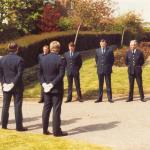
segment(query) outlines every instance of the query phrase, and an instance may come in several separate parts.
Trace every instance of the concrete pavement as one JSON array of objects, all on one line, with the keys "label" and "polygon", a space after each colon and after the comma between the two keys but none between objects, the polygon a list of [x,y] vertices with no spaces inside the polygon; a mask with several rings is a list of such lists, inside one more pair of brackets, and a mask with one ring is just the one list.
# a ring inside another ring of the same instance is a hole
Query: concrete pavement
[{"label": "concrete pavement", "polygon": [[[75,139],[89,142],[111,147],[115,150],[150,150],[150,98],[148,95],[147,98],[148,102],[144,103],[137,99],[134,101],[129,103],[125,102],[126,98],[120,98],[116,99],[115,103],[111,104],[106,101],[106,102],[95,104],[92,100],[81,103],[77,102],[67,103],[68,104],[63,103],[62,110],[62,130],[69,132],[69,136],[65,138]],[[36,102],[24,102],[23,107],[24,122],[24,126],[26,126],[29,128],[29,132],[42,133],[42,129],[41,118],[42,108],[43,104],[39,104]],[[13,108],[14,110],[13,103],[11,103],[10,112],[10,119],[8,127],[10,129],[15,129],[14,113]],[[1,116],[2,103],[0,101],[0,114]],[[51,122],[50,124],[50,131],[51,129]]]}]

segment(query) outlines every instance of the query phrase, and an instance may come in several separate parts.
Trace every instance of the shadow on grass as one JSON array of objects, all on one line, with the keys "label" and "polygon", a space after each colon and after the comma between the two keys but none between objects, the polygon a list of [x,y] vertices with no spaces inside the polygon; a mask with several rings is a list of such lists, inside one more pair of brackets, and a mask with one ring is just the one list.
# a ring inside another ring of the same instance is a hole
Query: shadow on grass
[{"label": "shadow on grass", "polygon": [[[122,97],[114,98],[114,101],[124,101],[128,100],[128,96],[120,96]],[[133,101],[137,101],[141,100],[140,96],[136,95],[133,97]],[[146,97],[145,98],[146,101],[150,101],[150,96],[148,96]]]},{"label": "shadow on grass", "polygon": [[[95,100],[97,99],[98,95],[98,90],[90,90],[88,91],[84,93],[83,92],[83,97],[84,101]],[[116,101],[124,101],[128,100],[128,96],[126,95],[122,95],[124,94],[117,96],[115,94],[111,95],[113,96],[113,100]],[[140,96],[138,95],[134,95],[133,99],[134,98],[133,100],[136,101],[140,100]],[[103,98],[106,99],[107,99],[107,93],[105,88],[104,90],[104,94]],[[150,101],[150,96],[145,96],[145,100]]]},{"label": "shadow on grass", "polygon": [[80,133],[91,132],[103,130],[107,130],[117,127],[120,122],[119,121],[115,121],[113,122],[106,123],[100,124],[95,124],[84,126],[79,127],[72,129],[68,131],[69,133],[69,135],[82,134]]},{"label": "shadow on grass", "polygon": [[[88,91],[84,93],[83,92],[83,97],[84,101],[93,100],[97,99],[98,95],[98,90],[90,90]],[[105,91],[104,90],[104,92],[105,92]]]}]

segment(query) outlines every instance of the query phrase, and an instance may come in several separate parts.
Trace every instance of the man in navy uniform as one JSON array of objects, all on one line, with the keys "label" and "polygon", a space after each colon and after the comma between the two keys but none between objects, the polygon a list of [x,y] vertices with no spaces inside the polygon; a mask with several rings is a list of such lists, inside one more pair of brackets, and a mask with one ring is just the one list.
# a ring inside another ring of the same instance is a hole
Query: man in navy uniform
[{"label": "man in navy uniform", "polygon": [[3,101],[2,116],[1,120],[2,126],[3,129],[7,129],[9,114],[9,108],[12,96],[14,97],[15,116],[16,122],[16,130],[19,131],[27,131],[27,128],[23,127],[23,123],[22,108],[23,96],[23,92],[24,88],[22,78],[24,67],[24,63],[23,59],[19,56],[17,55],[18,51],[18,46],[16,43],[12,42],[13,43],[10,43],[8,47],[9,49],[9,54],[3,57],[0,62],[0,79],[2,84],[3,92]]},{"label": "man in navy uniform", "polygon": [[65,63],[64,58],[59,55],[60,48],[60,44],[58,41],[54,41],[50,43],[50,54],[46,55],[40,62],[40,81],[44,91],[44,104],[42,117],[43,127],[43,134],[47,135],[51,134],[48,130],[50,113],[52,108],[53,108],[53,124],[52,122],[53,128],[53,135],[56,136],[64,136],[68,135],[67,133],[63,132],[62,131],[60,127],[61,123],[61,117],[60,119],[61,112],[61,108],[63,97],[64,90],[63,81],[64,76],[65,72]]},{"label": "man in navy uniform", "polygon": [[100,48],[98,49],[96,49],[96,53],[95,58],[97,67],[97,71],[99,82],[99,88],[98,99],[94,102],[97,103],[102,102],[103,96],[103,92],[104,78],[106,83],[106,88],[108,100],[111,103],[113,103],[112,96],[111,79],[112,67],[114,63],[114,57],[113,50],[109,50],[111,49],[107,46],[107,43],[105,39],[102,39],[100,42]]},{"label": "man in navy uniform", "polygon": [[67,80],[68,78],[68,95],[66,103],[71,102],[72,100],[72,94],[73,80],[74,80],[76,88],[77,94],[78,95],[77,99],[79,102],[83,102],[82,99],[82,97],[80,85],[80,72],[79,72],[82,66],[82,59],[80,53],[75,51],[75,44],[72,42],[70,42],[68,46],[69,47],[69,51],[64,54],[64,55],[66,62]]},{"label": "man in navy uniform", "polygon": [[134,82],[135,80],[136,79],[138,86],[141,99],[142,102],[146,102],[146,100],[144,100],[144,96],[142,80],[142,67],[144,63],[144,55],[142,51],[137,48],[138,45],[136,40],[132,40],[130,43],[130,50],[127,51],[126,55],[125,62],[128,67],[129,86],[129,96],[127,102],[129,102],[133,101]]},{"label": "man in navy uniform", "polygon": [[[39,61],[45,57],[43,56],[46,56],[49,52],[49,46],[48,45],[44,45],[43,48],[43,53],[39,54],[38,59],[39,64],[41,62]],[[41,97],[39,102],[37,103],[43,103],[44,101],[44,95],[43,88],[41,88]]]}]

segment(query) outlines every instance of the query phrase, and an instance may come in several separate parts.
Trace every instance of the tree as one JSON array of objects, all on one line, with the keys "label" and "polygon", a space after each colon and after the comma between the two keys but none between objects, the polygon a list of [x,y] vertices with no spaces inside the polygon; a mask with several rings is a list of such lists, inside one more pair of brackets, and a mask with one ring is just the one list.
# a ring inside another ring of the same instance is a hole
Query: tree
[{"label": "tree", "polygon": [[30,32],[36,28],[35,23],[37,19],[39,16],[41,9],[43,6],[43,0],[10,0],[1,0],[0,3],[0,28],[2,32],[6,27],[13,27],[19,30],[21,30],[26,33]]},{"label": "tree", "polygon": [[43,13],[44,14],[42,14],[38,23],[38,26],[40,30],[44,32],[55,31],[59,29],[58,24],[59,20],[61,16],[60,12],[59,11],[58,7],[55,7],[49,3],[48,3],[44,6]]},{"label": "tree", "polygon": [[16,11],[16,23],[17,29],[22,30],[26,33],[33,32],[31,31],[37,30],[37,26],[36,25],[38,18],[39,18],[42,11],[43,5],[43,0],[19,0],[17,1],[21,1],[21,3],[17,3],[19,4],[15,7]]},{"label": "tree", "polygon": [[129,11],[129,12],[123,15],[116,18],[114,22],[115,24],[113,25],[118,26],[121,28],[122,34],[121,42],[121,46],[123,46],[124,39],[124,35],[127,30],[129,30],[133,32],[141,32],[142,30],[142,20],[141,15],[138,14],[133,11]]},{"label": "tree", "polygon": [[111,18],[114,11],[114,6],[113,8],[114,3],[110,0],[96,0],[98,1],[92,0],[74,0],[74,5],[73,9],[69,12],[69,17],[71,18],[75,25],[77,25],[81,23],[82,21],[82,26],[95,30],[96,29],[100,29],[100,26],[103,25],[103,20],[107,20],[107,19]]}]

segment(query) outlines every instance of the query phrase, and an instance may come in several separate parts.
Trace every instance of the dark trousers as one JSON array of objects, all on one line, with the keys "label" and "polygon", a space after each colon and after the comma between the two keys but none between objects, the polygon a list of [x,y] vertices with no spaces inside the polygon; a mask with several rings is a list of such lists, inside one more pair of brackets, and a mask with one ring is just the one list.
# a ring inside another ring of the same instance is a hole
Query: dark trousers
[{"label": "dark trousers", "polygon": [[78,97],[81,98],[82,97],[80,85],[80,75],[67,75],[68,83],[68,96],[67,100],[70,101],[72,100],[72,95],[73,81],[74,80],[77,93]]},{"label": "dark trousers", "polygon": [[102,101],[103,97],[103,93],[104,79],[106,83],[106,88],[108,100],[112,100],[112,95],[111,80],[111,74],[98,74],[99,84],[99,89],[98,100]]},{"label": "dark trousers", "polygon": [[61,131],[60,124],[61,126],[61,117],[60,119],[61,112],[61,108],[63,96],[63,94],[58,94],[44,93],[44,104],[42,116],[43,130],[43,132],[47,132],[48,131],[49,121],[50,114],[52,107],[53,109],[53,124],[52,122],[53,129],[53,133],[56,134],[60,133]]},{"label": "dark trousers", "polygon": [[23,127],[22,123],[23,119],[22,114],[22,107],[23,95],[23,91],[18,91],[20,92],[3,92],[3,102],[2,115],[1,119],[2,125],[3,128],[7,128],[8,121],[9,117],[9,109],[12,96],[14,97],[14,103],[15,115],[16,125],[16,129],[19,129]]},{"label": "dark trousers", "polygon": [[142,80],[142,74],[132,74],[134,75],[129,74],[128,78],[129,76],[129,100],[133,100],[134,85],[134,84],[135,78],[138,86],[141,99],[144,99],[144,94]]},{"label": "dark trousers", "polygon": [[40,101],[44,102],[44,91],[42,86],[41,88],[41,94]]}]

